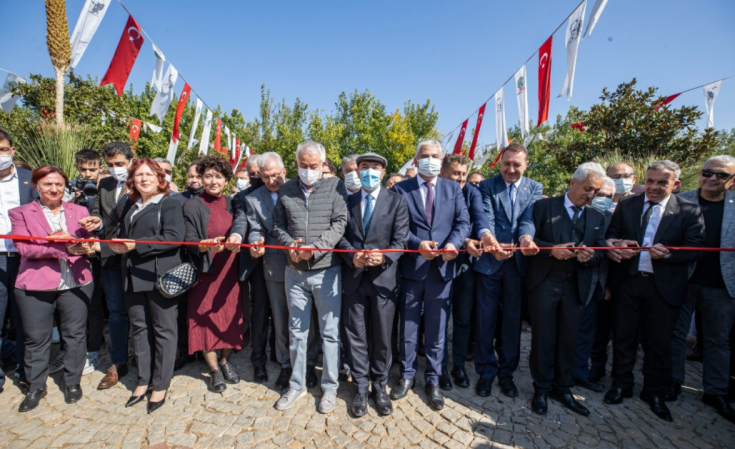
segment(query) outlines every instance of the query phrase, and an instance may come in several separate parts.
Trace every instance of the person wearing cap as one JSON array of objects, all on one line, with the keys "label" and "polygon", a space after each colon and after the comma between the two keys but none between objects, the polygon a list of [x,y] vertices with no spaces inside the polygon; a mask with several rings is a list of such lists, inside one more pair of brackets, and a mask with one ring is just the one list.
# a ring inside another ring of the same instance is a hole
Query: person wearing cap
[{"label": "person wearing cap", "polygon": [[373,250],[406,249],[409,235],[409,217],[407,204],[404,196],[381,187],[381,182],[386,173],[387,160],[376,153],[366,153],[356,158],[362,188],[347,198],[349,215],[346,231],[336,248],[360,252],[340,253],[344,260],[342,273],[343,287],[343,317],[345,329],[345,349],[350,354],[349,361],[352,378],[356,391],[350,406],[352,412],[356,417],[365,416],[368,408],[368,393],[372,384],[372,396],[379,414],[383,416],[389,415],[393,412],[391,401],[386,392],[386,386],[392,362],[391,337],[399,290],[398,261],[402,253],[384,253]]}]

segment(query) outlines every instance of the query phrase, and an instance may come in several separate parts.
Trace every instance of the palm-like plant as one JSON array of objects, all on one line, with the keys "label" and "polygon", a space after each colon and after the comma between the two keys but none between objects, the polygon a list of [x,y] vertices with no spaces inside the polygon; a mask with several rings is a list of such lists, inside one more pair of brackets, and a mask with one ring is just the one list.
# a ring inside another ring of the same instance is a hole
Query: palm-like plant
[{"label": "palm-like plant", "polygon": [[[633,168],[637,181],[640,185],[644,182],[647,167],[652,163],[662,158],[659,156],[653,155],[636,159],[635,160],[620,156],[619,152],[614,152],[602,157],[597,157],[594,161],[600,163],[605,169],[611,165],[618,162],[623,162],[629,165]],[[698,185],[698,181],[699,171],[706,157],[701,160],[693,164],[684,164],[680,165],[681,169],[681,174],[680,178],[682,182],[681,190],[682,192],[695,189]]]},{"label": "palm-like plant", "polygon": [[47,25],[47,45],[52,64],[55,70],[56,82],[56,91],[55,114],[57,127],[63,128],[64,124],[64,93],[65,75],[69,67],[71,60],[71,45],[67,20],[65,0],[45,0]]}]

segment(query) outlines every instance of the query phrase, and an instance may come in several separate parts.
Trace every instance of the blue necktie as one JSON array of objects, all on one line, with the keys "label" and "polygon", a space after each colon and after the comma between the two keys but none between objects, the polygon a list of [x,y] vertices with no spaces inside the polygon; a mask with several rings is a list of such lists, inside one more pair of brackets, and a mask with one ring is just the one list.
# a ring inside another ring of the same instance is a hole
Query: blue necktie
[{"label": "blue necktie", "polygon": [[513,217],[514,211],[514,204],[515,190],[515,186],[514,184],[510,184],[508,191],[509,199],[510,199],[511,213],[511,218]]},{"label": "blue necktie", "polygon": [[370,223],[373,212],[373,197],[369,193],[366,197],[367,201],[364,212],[363,216],[364,230],[365,236],[367,236],[369,231]]}]

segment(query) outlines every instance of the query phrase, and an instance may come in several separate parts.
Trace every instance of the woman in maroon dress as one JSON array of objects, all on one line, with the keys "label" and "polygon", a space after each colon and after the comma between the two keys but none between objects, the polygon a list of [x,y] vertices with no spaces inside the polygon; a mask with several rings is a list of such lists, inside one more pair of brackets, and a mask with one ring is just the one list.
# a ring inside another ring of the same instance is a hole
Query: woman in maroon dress
[{"label": "woman in maroon dress", "polygon": [[[223,392],[226,388],[226,383],[236,384],[240,379],[229,361],[232,351],[241,349],[243,345],[243,312],[240,300],[237,265],[238,253],[224,250],[224,244],[214,246],[200,245],[187,246],[199,274],[199,281],[188,293],[189,354],[201,351],[210,371],[210,387],[213,392]],[[202,158],[195,167],[202,178],[204,191],[200,196],[189,199],[184,206],[187,242],[220,243],[226,239],[233,220],[231,199],[222,193],[224,188],[233,175],[231,166],[223,157],[214,155]],[[221,357],[217,357],[217,350],[221,351]]]}]

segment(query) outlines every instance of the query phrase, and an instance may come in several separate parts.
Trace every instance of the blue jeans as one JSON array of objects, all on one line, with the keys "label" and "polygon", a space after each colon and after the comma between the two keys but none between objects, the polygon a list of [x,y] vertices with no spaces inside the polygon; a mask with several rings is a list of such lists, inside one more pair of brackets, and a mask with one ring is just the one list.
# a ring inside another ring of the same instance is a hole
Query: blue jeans
[{"label": "blue jeans", "polygon": [[[5,255],[0,255],[0,345],[2,345],[2,335],[7,309],[10,305],[16,329],[16,342],[15,351],[17,362],[16,373],[20,376],[21,380],[25,380],[23,365],[24,351],[24,335],[15,300],[15,282],[18,272],[20,260],[20,256],[9,257]],[[0,367],[0,389],[5,385],[5,374]]]},{"label": "blue jeans", "polygon": [[102,277],[103,287],[105,291],[106,301],[109,314],[108,322],[109,326],[111,363],[115,365],[120,365],[127,364],[128,358],[128,342],[130,325],[127,311],[122,283],[122,269],[120,265],[116,264],[102,267]]},{"label": "blue jeans", "polygon": [[323,392],[336,392],[339,385],[338,379],[340,362],[339,327],[341,307],[341,265],[336,265],[326,269],[307,271],[302,271],[287,267],[285,273],[285,286],[289,317],[290,358],[293,371],[290,380],[289,389],[300,390],[306,388],[305,383],[307,360],[307,343],[311,322],[312,302],[316,307],[323,344],[323,367],[321,383]]}]

